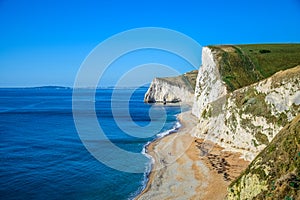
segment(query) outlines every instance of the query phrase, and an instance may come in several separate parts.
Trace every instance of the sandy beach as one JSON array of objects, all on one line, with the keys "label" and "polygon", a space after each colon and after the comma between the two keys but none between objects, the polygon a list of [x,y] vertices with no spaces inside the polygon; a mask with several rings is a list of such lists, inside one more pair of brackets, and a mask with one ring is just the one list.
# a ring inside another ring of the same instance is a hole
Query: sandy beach
[{"label": "sandy beach", "polygon": [[237,177],[247,166],[248,162],[240,158],[239,154],[225,151],[220,147],[212,143],[192,137],[191,134],[195,130],[197,119],[188,112],[182,113],[177,117],[182,125],[178,132],[168,135],[151,143],[147,148],[147,153],[151,155],[155,161],[152,167],[147,187],[135,198],[140,200],[161,199],[224,199],[226,195],[227,187],[233,179]]}]

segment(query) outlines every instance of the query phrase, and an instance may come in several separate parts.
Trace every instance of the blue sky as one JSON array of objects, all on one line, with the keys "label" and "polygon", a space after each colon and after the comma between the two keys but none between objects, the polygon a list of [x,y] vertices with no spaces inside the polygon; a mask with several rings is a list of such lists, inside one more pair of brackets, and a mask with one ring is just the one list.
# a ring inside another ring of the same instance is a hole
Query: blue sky
[{"label": "blue sky", "polygon": [[[34,86],[45,85],[57,85],[72,86],[79,68],[81,64],[92,49],[102,41],[115,34],[130,29],[142,27],[162,27],[172,29],[184,33],[197,41],[200,45],[217,44],[268,43],[291,42],[300,42],[300,0],[268,0],[236,1],[232,0],[222,1],[205,1],[197,0],[191,1],[133,0],[124,1],[118,0],[102,1],[94,1],[84,0],[80,1],[46,0],[42,1],[26,0],[0,0],[0,87]],[[192,69],[182,61],[182,66],[178,71],[183,72]],[[108,81],[104,84],[109,85],[113,83]]]}]

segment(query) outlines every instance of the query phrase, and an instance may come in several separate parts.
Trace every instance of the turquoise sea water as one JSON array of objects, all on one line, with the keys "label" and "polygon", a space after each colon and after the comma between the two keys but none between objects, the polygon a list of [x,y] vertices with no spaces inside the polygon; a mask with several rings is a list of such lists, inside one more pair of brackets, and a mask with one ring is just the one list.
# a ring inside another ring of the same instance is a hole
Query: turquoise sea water
[{"label": "turquoise sea water", "polygon": [[[130,199],[140,192],[145,183],[146,173],[126,173],[111,168],[96,160],[86,149],[82,143],[75,128],[72,112],[72,89],[66,88],[28,88],[0,89],[0,163],[0,199]],[[167,113],[167,119],[162,129],[151,137],[145,138],[132,137],[126,134],[117,126],[111,112],[111,96],[113,89],[97,89],[95,106],[99,122],[110,140],[119,147],[128,151],[142,153],[144,145],[156,138],[158,134],[171,129],[176,125],[176,116],[181,110],[179,106],[163,106]],[[130,99],[130,114],[133,120],[140,126],[146,126],[151,121],[148,111],[152,105],[143,103],[143,98],[147,88],[138,88]],[[129,88],[115,91],[120,95],[132,92]],[[144,166],[149,166],[150,159],[148,159]],[[120,121],[126,126],[126,118]]]}]

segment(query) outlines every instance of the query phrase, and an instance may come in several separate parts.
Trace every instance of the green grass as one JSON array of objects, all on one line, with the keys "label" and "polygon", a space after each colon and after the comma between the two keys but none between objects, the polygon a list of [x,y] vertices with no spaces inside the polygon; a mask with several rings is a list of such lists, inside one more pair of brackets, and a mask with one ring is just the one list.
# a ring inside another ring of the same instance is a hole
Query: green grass
[{"label": "green grass", "polygon": [[269,77],[278,71],[288,69],[300,65],[300,44],[255,44],[251,45],[234,45],[212,46],[208,46],[213,49],[219,61],[219,69],[223,80],[226,84],[229,91],[233,91],[239,88],[252,84],[261,80]]},{"label": "green grass", "polygon": [[184,87],[192,93],[194,93],[195,90],[196,80],[198,74],[198,70],[192,70],[194,71],[186,72],[185,74],[174,77],[168,77],[158,78],[156,79],[162,80],[166,82],[171,85],[179,87]]},{"label": "green grass", "polygon": [[198,74],[198,70],[195,70],[188,72],[182,75],[183,80],[186,81],[187,84],[191,85],[192,89],[195,90],[197,76]]}]

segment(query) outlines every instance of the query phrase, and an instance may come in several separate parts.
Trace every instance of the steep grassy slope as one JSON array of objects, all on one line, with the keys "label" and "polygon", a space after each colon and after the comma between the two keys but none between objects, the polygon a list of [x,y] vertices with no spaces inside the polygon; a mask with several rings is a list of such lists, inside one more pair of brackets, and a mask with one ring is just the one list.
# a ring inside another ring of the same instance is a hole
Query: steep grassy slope
[{"label": "steep grassy slope", "polygon": [[242,175],[229,186],[228,193],[228,199],[283,199],[287,200],[298,199],[300,198],[300,115],[299,113],[292,122],[288,123],[276,136],[272,141],[253,161]]},{"label": "steep grassy slope", "polygon": [[198,70],[195,70],[188,72],[182,75],[183,80],[192,87],[193,91],[195,90],[197,76],[198,74]]},{"label": "steep grassy slope", "polygon": [[278,71],[283,70],[294,67],[300,64],[300,44],[257,44],[253,45],[230,45],[214,46],[210,46],[214,51],[218,60],[219,66],[219,70],[223,81],[227,84],[227,89],[231,92],[237,89],[254,83],[271,76]]}]

